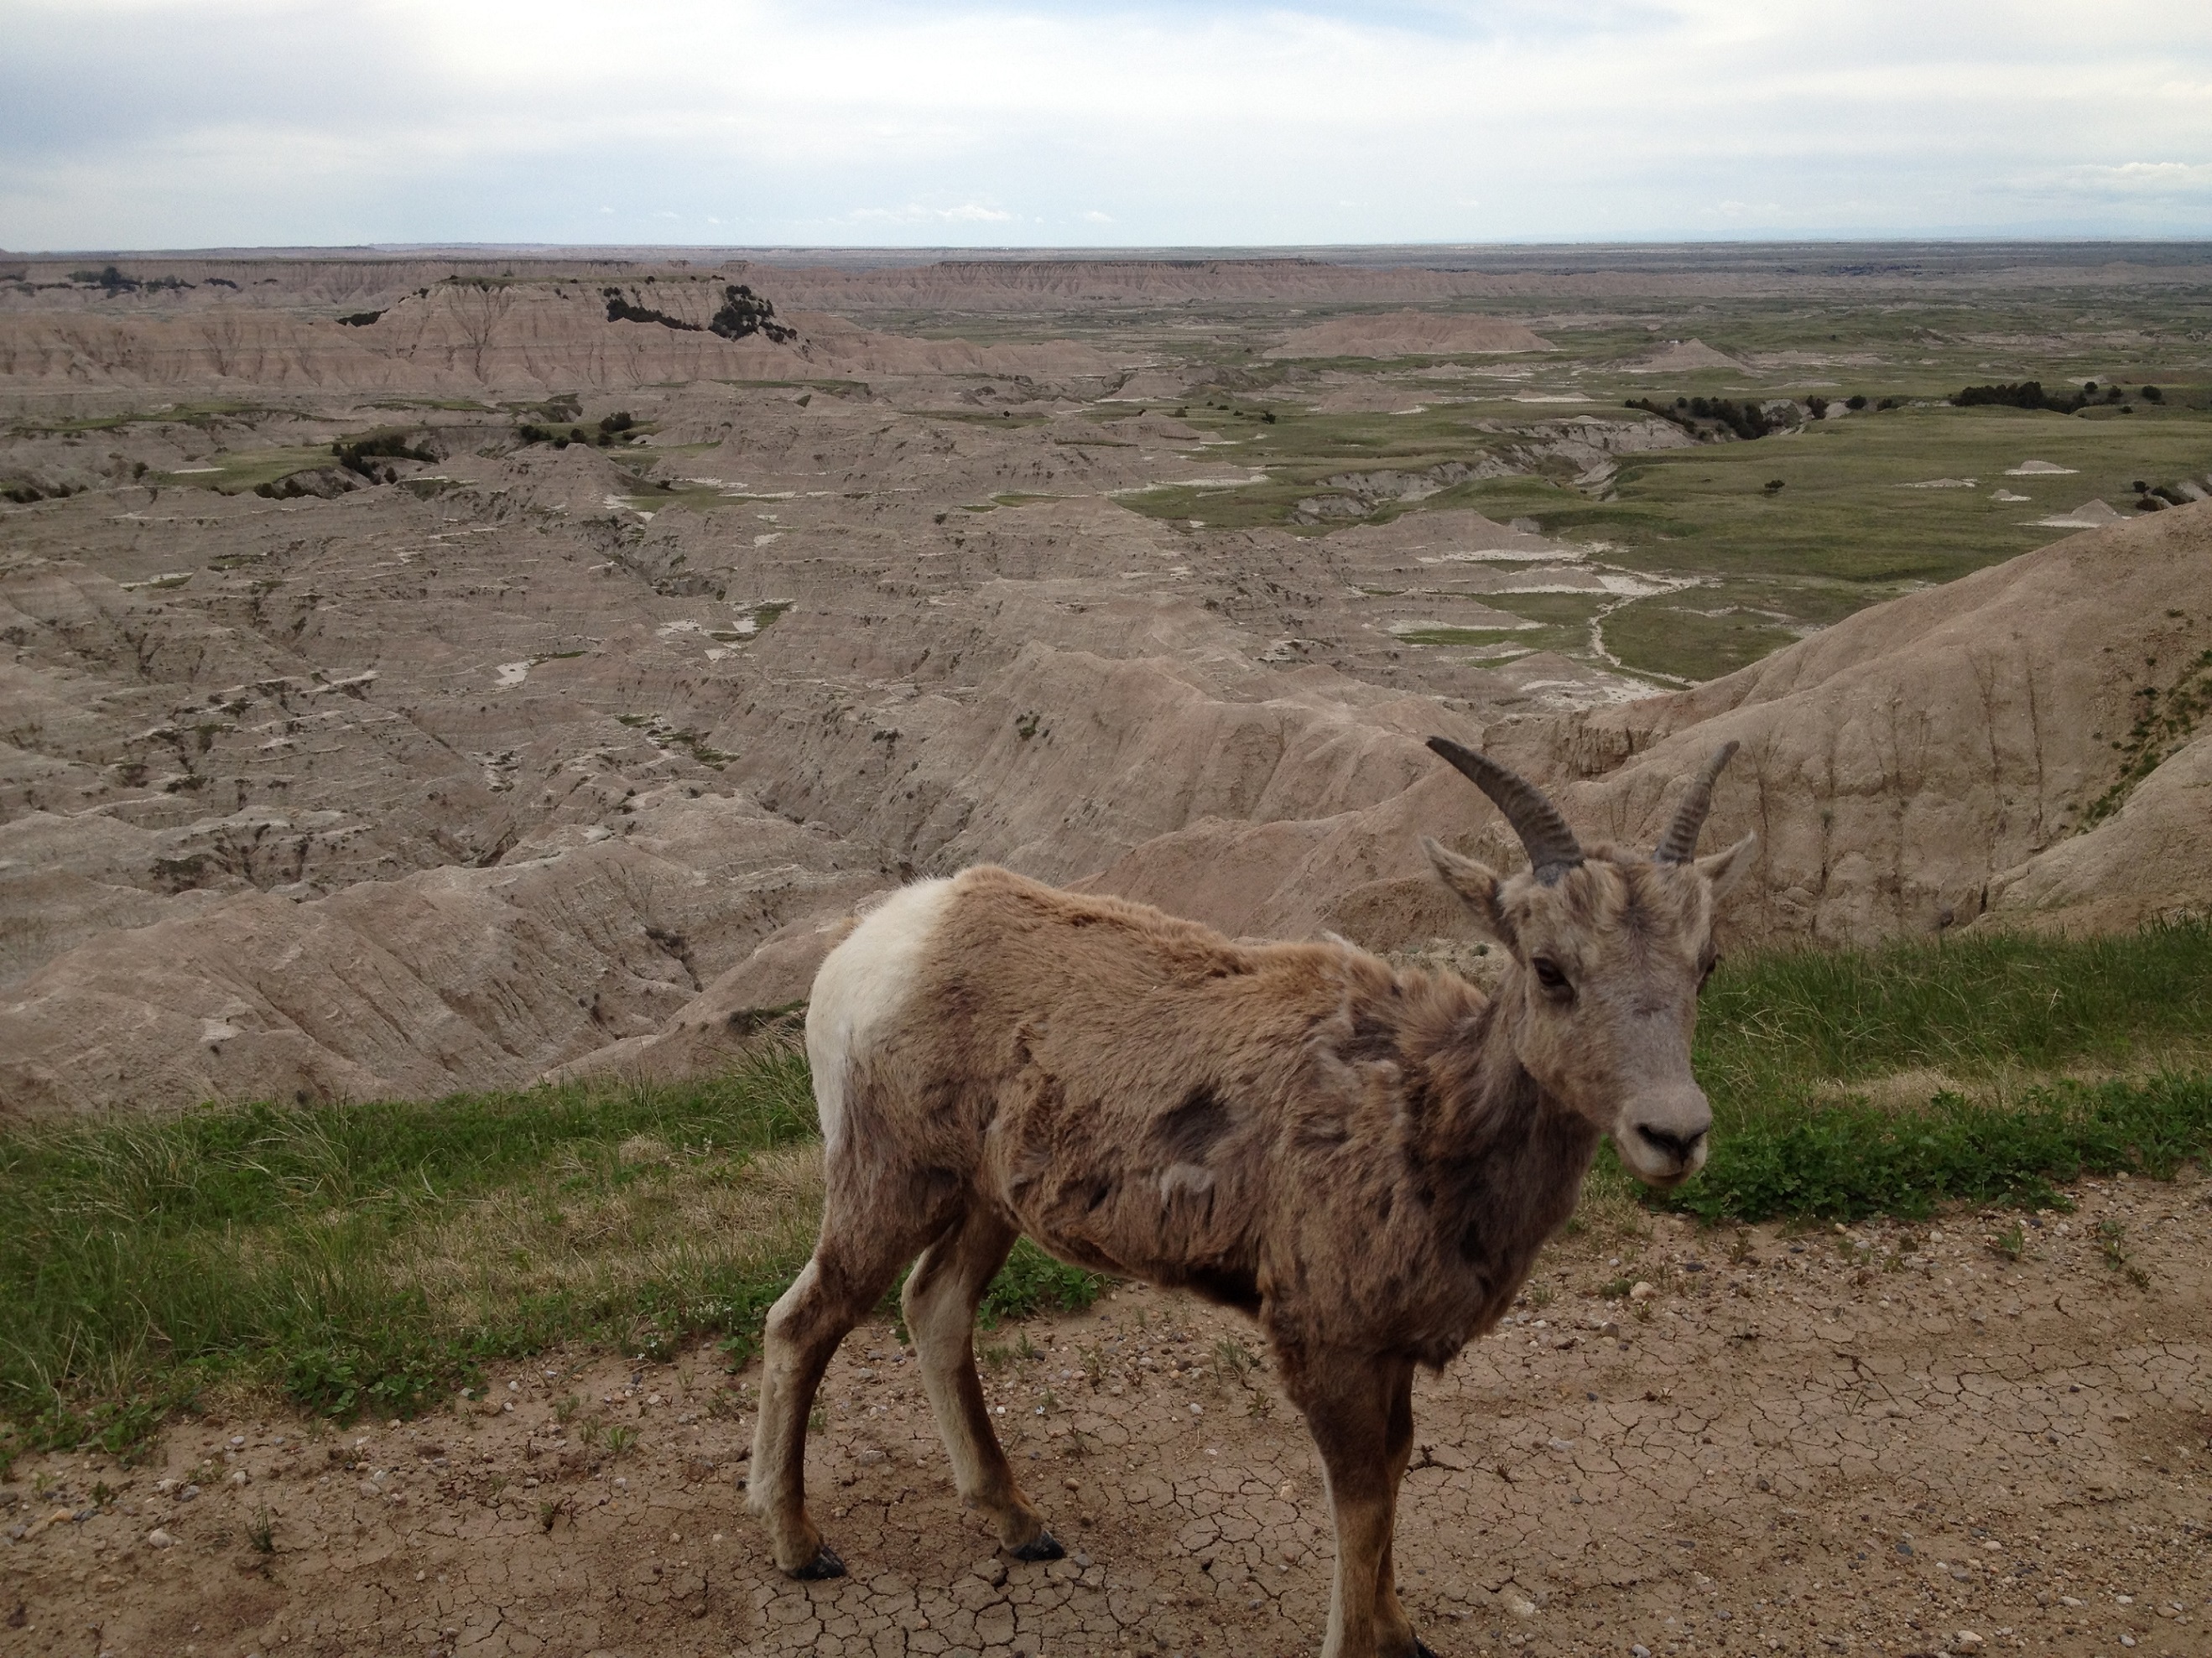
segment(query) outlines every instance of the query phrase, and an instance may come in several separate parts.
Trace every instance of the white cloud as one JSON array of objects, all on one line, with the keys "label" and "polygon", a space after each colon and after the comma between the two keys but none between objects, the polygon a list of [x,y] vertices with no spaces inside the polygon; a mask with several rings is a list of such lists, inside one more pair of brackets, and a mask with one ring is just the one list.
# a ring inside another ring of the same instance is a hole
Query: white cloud
[{"label": "white cloud", "polygon": [[0,243],[20,248],[425,240],[665,240],[677,206],[714,201],[718,240],[993,241],[1041,223],[1133,244],[1993,231],[2032,227],[2181,235],[2212,234],[2203,173],[2212,156],[2212,9],[2158,0],[2011,0],[2002,9],[1964,0],[1396,0],[1255,6],[1236,0],[796,4],[793,0],[635,0],[615,15],[598,0],[0,0]]},{"label": "white cloud", "polygon": [[872,207],[858,209],[844,216],[846,222],[906,226],[931,224],[959,225],[1011,222],[1018,216],[1012,212],[968,202],[953,207],[936,208],[914,204],[891,209]]},{"label": "white cloud", "polygon": [[2091,193],[2117,191],[2132,195],[2194,195],[2212,192],[2212,162],[2193,164],[2177,161],[2134,161],[2115,166],[2074,167],[2061,174],[2058,181],[2065,186]]}]

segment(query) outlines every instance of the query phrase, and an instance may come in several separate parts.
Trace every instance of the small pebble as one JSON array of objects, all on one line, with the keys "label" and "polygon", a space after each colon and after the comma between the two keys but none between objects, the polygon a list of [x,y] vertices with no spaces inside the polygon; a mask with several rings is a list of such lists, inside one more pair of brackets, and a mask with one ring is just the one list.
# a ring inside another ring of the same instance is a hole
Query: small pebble
[{"label": "small pebble", "polygon": [[148,1533],[145,1541],[153,1548],[165,1550],[173,1546],[177,1540],[164,1529],[156,1528]]}]

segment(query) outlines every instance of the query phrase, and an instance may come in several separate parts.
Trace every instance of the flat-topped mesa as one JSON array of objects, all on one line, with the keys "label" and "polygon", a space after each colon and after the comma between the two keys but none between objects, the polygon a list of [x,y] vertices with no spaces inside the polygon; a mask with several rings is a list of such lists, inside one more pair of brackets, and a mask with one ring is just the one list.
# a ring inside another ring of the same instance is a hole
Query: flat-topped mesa
[{"label": "flat-topped mesa", "polygon": [[902,889],[828,957],[814,983],[806,1032],[828,1160],[824,1221],[813,1259],[770,1314],[749,1504],[765,1520],[778,1565],[801,1578],[843,1571],[804,1508],[804,1439],[813,1395],[836,1345],[910,1260],[903,1309],[960,1490],[1024,1559],[1060,1552],[993,1434],[971,1352],[975,1307],[1020,1234],[1081,1266],[1194,1291],[1257,1319],[1327,1464],[1339,1546],[1327,1653],[1407,1655],[1419,1649],[1392,1584],[1389,1546],[1397,1487],[1411,1450],[1413,1367],[1443,1363],[1509,1307],[1543,1241],[1571,1212],[1599,1139],[1608,1134],[1639,1179],[1668,1187],[1703,1165],[1711,1114],[1689,1067],[1697,991],[1713,964],[1713,905],[1749,865],[1754,837],[1700,860],[1693,852],[1726,749],[1692,783],[1654,854],[1582,845],[1541,791],[1486,756],[1437,738],[1429,745],[1476,782],[1510,818],[1531,861],[1510,878],[1425,841],[1438,875],[1510,958],[1492,998],[1451,975],[1401,971],[1343,943],[1245,944],[1130,901],[1070,895],[991,865]]}]

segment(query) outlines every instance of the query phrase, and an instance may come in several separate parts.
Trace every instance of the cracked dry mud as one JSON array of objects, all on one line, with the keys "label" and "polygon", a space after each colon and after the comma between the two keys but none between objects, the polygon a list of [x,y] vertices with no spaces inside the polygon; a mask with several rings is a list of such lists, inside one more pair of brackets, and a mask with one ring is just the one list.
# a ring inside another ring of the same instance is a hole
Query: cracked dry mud
[{"label": "cracked dry mud", "polygon": [[[1006,1561],[957,1499],[911,1368],[886,1323],[856,1329],[830,1373],[808,1463],[814,1510],[853,1575],[805,1585],[777,1576],[741,1502],[750,1394],[703,1349],[665,1364],[561,1353],[494,1372],[483,1399],[406,1424],[335,1428],[240,1405],[174,1424],[137,1467],[94,1455],[24,1457],[0,1496],[0,1652],[204,1658],[349,1654],[486,1655],[1308,1653],[1319,1646],[1331,1551],[1316,1455],[1265,1367],[1240,1368],[1243,1321],[1186,1299],[1125,1287],[1088,1312],[984,1334],[986,1382],[1011,1454],[1070,1553],[1048,1565]],[[1929,1226],[1701,1232],[1671,1218],[1592,1226],[1549,1248],[1511,1319],[1416,1389],[1419,1447],[1398,1522],[1401,1587],[1419,1629],[1438,1653],[1937,1653],[2190,1654],[2212,1651],[2212,1392],[2204,1316],[2212,1184],[2193,1171],[2176,1182],[2088,1182],[2073,1214],[1954,1216]]]}]

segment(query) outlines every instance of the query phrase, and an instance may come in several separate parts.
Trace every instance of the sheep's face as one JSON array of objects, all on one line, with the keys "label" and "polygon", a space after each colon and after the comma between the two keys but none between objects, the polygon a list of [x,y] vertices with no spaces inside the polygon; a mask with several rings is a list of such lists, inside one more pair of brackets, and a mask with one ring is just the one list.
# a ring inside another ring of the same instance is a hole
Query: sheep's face
[{"label": "sheep's face", "polygon": [[1547,882],[1524,872],[1502,879],[1486,868],[1431,845],[1440,873],[1510,953],[1514,963],[1497,989],[1509,1016],[1498,1027],[1539,1085],[1613,1139],[1623,1162],[1638,1178],[1659,1188],[1673,1187],[1705,1163],[1712,1113],[1689,1064],[1698,991],[1717,961],[1711,938],[1714,903],[1748,865],[1753,841],[1748,837],[1726,851],[1695,862],[1662,864],[1636,853],[1601,847]]}]

